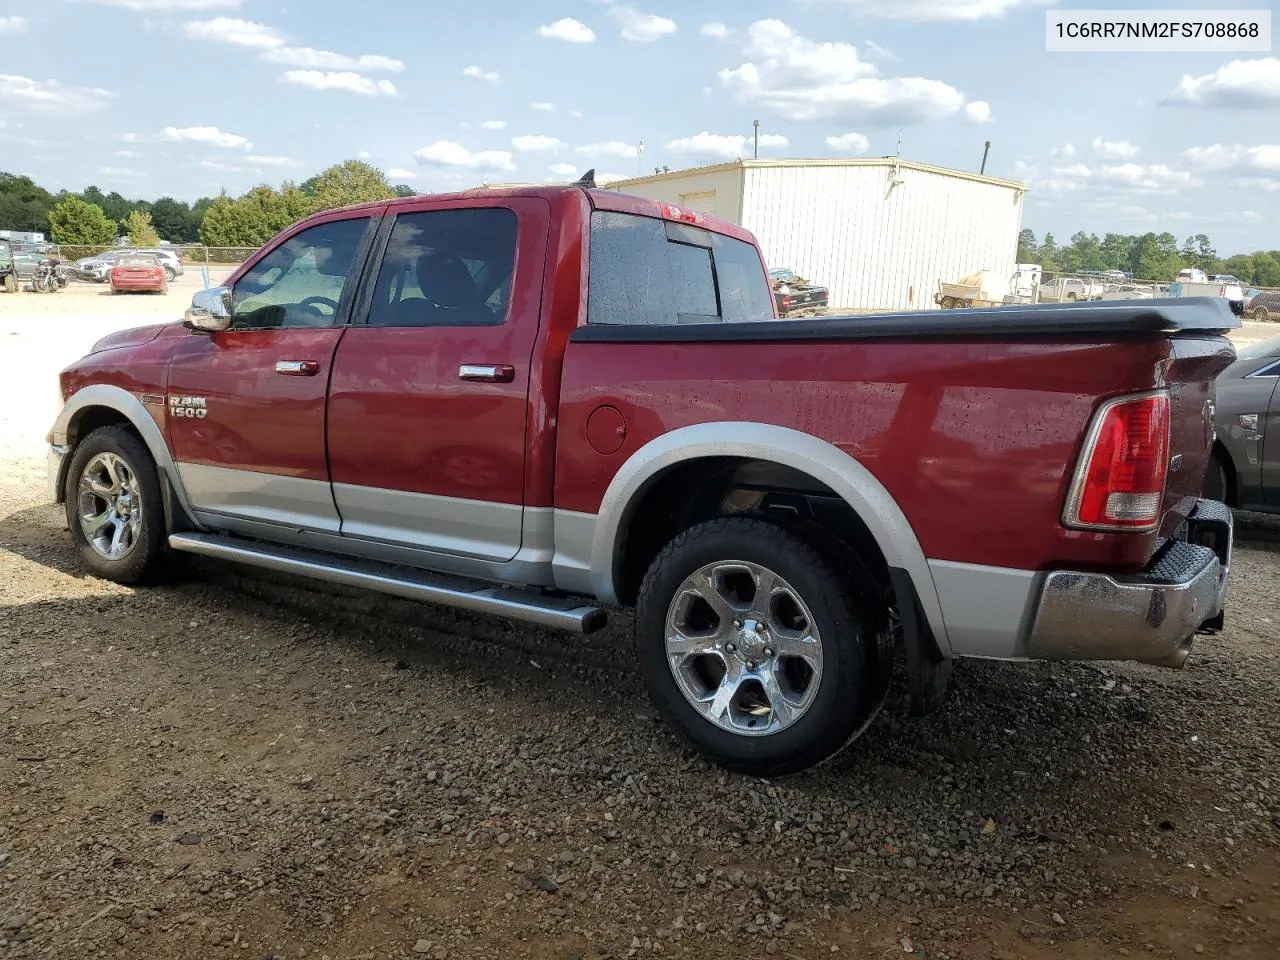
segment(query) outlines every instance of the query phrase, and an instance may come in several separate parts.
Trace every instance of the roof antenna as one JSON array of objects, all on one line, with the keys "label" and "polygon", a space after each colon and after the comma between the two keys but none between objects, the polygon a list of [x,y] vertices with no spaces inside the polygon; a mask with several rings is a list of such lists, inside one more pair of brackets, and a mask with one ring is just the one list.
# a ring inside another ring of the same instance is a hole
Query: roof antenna
[{"label": "roof antenna", "polygon": [[595,169],[591,168],[573,185],[585,188],[596,188],[597,186],[595,179]]}]

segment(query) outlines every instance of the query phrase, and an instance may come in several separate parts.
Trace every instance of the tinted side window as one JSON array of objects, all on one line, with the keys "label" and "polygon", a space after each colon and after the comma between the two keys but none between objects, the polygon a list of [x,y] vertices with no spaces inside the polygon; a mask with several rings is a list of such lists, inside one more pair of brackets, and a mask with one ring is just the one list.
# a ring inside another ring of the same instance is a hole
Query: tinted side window
[{"label": "tinted side window", "polygon": [[271,251],[235,284],[233,291],[233,329],[246,329],[331,326],[335,323],[344,292],[348,286],[362,238],[369,223],[369,217],[325,223],[299,232]]},{"label": "tinted side window", "polygon": [[506,208],[475,208],[410,213],[397,216],[379,272],[368,322],[376,326],[469,326],[502,324],[506,319],[515,264],[518,223],[516,212]]},{"label": "tinted side window", "polygon": [[725,322],[749,322],[774,320],[774,297],[758,252],[752,244],[720,234],[712,234],[712,240],[722,313]]},{"label": "tinted side window", "polygon": [[595,324],[655,325],[696,322],[741,322],[773,319],[773,297],[758,253],[751,244],[705,230],[648,217],[610,212],[595,212],[591,221],[588,322]]},{"label": "tinted side window", "polygon": [[672,293],[671,272],[666,253],[667,240],[663,220],[609,212],[595,212],[591,218],[588,322],[600,324],[656,325],[676,323],[676,309]]}]

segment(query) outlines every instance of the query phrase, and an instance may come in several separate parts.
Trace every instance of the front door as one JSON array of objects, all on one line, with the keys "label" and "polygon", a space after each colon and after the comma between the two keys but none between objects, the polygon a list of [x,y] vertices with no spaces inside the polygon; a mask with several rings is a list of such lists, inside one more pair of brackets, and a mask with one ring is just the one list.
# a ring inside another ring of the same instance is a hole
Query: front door
[{"label": "front door", "polygon": [[333,491],[345,536],[498,563],[515,557],[522,544],[526,434],[532,353],[539,326],[549,213],[545,200],[521,199],[431,202],[399,211],[389,230],[375,280],[336,353],[329,403],[328,445]]},{"label": "front door", "polygon": [[371,217],[333,219],[294,233],[263,256],[233,284],[233,321],[230,330],[210,335],[193,334],[175,354],[170,368],[167,417],[170,444],[187,494],[201,519],[217,527],[220,519],[247,520],[290,528],[337,532],[340,524],[330,488],[325,452],[326,388],[335,351],[346,327],[355,277],[367,246]]}]

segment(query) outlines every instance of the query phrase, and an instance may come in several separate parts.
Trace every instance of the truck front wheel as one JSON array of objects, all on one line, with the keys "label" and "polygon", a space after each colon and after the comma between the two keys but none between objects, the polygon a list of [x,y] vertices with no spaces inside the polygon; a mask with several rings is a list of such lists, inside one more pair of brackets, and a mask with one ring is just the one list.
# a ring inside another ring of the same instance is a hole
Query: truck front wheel
[{"label": "truck front wheel", "polygon": [[128,428],[113,425],[93,431],[78,445],[68,470],[65,491],[66,514],[71,535],[84,566],[94,575],[119,583],[132,584],[140,583],[152,573],[164,549],[165,525],[159,478],[153,460],[141,439]]},{"label": "truck front wheel", "polygon": [[809,768],[833,756],[859,735],[881,705],[886,687],[874,625],[877,619],[856,585],[840,577],[829,560],[798,534],[761,519],[729,516],[687,528],[662,550],[649,569],[638,596],[635,637],[639,664],[648,692],[665,721],[701,754],[730,769],[761,776],[781,775]]}]

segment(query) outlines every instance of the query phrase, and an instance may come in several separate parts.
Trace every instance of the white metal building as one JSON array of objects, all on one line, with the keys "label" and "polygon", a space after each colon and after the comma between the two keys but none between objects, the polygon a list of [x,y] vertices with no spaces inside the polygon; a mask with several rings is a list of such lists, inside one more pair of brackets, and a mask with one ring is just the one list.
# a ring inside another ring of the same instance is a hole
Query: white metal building
[{"label": "white metal building", "polygon": [[769,267],[788,268],[809,281],[829,288],[832,307],[862,310],[932,309],[939,281],[953,282],[982,269],[1013,276],[1026,184],[891,158],[842,160],[743,160],[610,183],[610,188],[721,216],[752,231],[759,239]]}]

